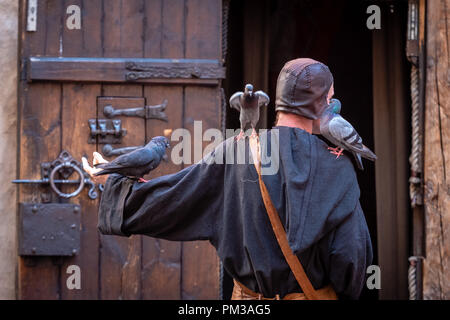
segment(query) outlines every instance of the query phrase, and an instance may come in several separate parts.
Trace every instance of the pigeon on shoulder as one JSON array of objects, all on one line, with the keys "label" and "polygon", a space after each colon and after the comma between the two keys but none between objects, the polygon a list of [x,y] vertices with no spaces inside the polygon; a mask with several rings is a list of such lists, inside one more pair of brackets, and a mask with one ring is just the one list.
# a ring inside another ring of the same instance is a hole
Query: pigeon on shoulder
[{"label": "pigeon on shoulder", "polygon": [[257,135],[255,128],[259,120],[260,114],[260,106],[266,106],[269,104],[270,100],[269,96],[261,90],[253,92],[253,85],[247,84],[245,87],[244,92],[240,91],[237,92],[232,95],[229,101],[231,107],[239,111],[240,113],[240,118],[241,131],[236,139],[239,140],[244,136],[244,131],[247,124],[250,123],[252,128],[252,137]]},{"label": "pigeon on shoulder", "polygon": [[351,152],[354,156],[359,169],[362,170],[364,169],[362,162],[361,157],[374,161],[377,159],[376,155],[362,143],[362,139],[350,123],[340,115],[341,107],[341,102],[337,99],[331,99],[329,106],[326,108],[321,117],[320,126],[320,132],[327,140],[336,146],[335,148],[327,148],[334,154],[338,157],[342,154],[344,149]]}]

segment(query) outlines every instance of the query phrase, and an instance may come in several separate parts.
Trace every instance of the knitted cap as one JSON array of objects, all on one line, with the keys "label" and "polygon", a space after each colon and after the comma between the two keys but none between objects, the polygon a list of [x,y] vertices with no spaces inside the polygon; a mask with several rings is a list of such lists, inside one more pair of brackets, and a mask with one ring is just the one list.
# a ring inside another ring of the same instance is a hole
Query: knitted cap
[{"label": "knitted cap", "polygon": [[319,118],[327,105],[327,95],[333,82],[333,77],[328,67],[323,63],[307,58],[300,58],[286,62],[280,73],[277,81],[276,98],[275,105],[277,111],[282,111],[297,114],[313,120]]}]

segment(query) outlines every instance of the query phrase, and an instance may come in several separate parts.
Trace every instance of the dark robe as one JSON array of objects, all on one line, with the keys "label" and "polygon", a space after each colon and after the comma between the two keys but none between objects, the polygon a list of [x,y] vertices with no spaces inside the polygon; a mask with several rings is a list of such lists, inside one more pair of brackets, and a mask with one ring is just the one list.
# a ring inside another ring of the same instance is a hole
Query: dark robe
[{"label": "dark robe", "polygon": [[[268,297],[301,291],[281,252],[270,224],[262,199],[258,183],[258,177],[247,150],[244,164],[233,163],[223,164],[233,148],[237,149],[235,139],[228,139],[201,161],[174,174],[158,177],[146,183],[140,183],[119,175],[112,175],[108,178],[101,200],[99,212],[99,229],[102,233],[128,236],[134,234],[141,234],[176,241],[209,240],[216,249],[226,271],[234,278],[252,290]],[[359,202],[360,193],[353,165],[346,155],[337,158],[327,150],[328,145],[317,137],[297,128],[277,127],[261,135],[261,144],[263,169],[277,164],[280,170],[262,176],[286,230],[290,246],[297,255],[314,287],[318,289],[331,283],[340,298],[358,298],[365,283],[366,269],[372,262],[372,246],[364,215]],[[274,160],[267,165],[268,157],[279,148],[279,161]],[[248,149],[248,138],[244,143]]]}]

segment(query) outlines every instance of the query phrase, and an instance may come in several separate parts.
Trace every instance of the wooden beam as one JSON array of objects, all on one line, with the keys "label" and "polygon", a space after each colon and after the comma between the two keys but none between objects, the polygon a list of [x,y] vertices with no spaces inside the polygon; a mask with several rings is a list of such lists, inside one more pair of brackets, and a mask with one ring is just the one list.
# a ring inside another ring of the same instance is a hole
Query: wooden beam
[{"label": "wooden beam", "polygon": [[28,82],[41,80],[48,81],[95,82],[116,82],[120,83],[127,82],[150,83],[187,84],[204,85],[218,85],[220,80],[225,78],[225,69],[218,60],[206,59],[166,59],[122,58],[76,58],[54,57],[30,57],[27,62],[27,77]]},{"label": "wooden beam", "polygon": [[450,158],[450,97],[448,72],[449,68],[449,39],[448,28],[450,16],[450,0],[434,1],[427,1],[427,38],[426,42],[427,60],[425,115],[424,158],[424,195],[425,217],[425,257],[423,269],[424,274],[423,281],[423,299],[450,299]]}]

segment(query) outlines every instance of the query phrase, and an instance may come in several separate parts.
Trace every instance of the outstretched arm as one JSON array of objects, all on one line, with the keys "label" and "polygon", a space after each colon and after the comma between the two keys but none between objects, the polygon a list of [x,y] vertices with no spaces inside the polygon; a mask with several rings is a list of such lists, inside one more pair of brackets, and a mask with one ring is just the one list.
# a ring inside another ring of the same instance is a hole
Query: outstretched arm
[{"label": "outstretched arm", "polygon": [[223,189],[224,165],[200,162],[184,169],[174,174],[163,176],[153,179],[146,183],[139,183],[126,177],[116,174],[110,175],[105,185],[100,204],[98,228],[104,234],[111,234],[127,236],[134,234],[143,234],[159,238],[179,241],[202,240],[210,239],[215,232],[216,218],[223,210]]}]

